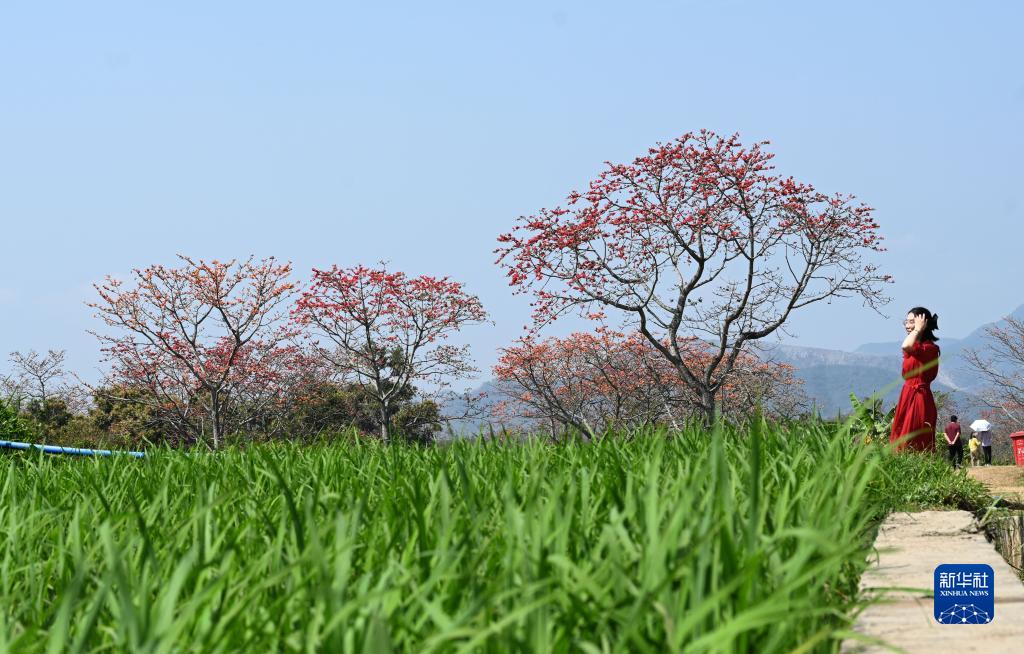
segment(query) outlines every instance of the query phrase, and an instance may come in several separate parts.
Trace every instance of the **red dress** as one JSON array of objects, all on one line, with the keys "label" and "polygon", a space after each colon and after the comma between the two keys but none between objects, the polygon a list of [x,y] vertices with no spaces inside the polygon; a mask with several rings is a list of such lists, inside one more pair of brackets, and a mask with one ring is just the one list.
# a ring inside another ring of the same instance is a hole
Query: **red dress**
[{"label": "red dress", "polygon": [[[908,434],[914,435],[903,443],[898,449],[911,449],[919,451],[934,451],[937,414],[935,403],[929,384],[937,377],[938,369],[939,347],[933,342],[916,342],[909,352],[904,352],[902,375],[905,381],[895,412],[890,443]],[[931,365],[922,371],[927,364]]]}]

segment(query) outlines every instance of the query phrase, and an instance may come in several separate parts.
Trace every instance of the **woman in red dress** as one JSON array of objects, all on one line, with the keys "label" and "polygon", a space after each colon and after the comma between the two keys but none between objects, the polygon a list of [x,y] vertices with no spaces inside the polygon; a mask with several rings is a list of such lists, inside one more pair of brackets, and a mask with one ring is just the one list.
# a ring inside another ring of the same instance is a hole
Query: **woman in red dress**
[{"label": "woman in red dress", "polygon": [[937,317],[924,307],[915,307],[907,314],[904,324],[907,335],[902,345],[903,353],[902,375],[905,381],[895,412],[890,442],[900,441],[897,445],[897,450],[935,451],[935,441],[937,412],[930,384],[937,377],[940,352],[934,331],[938,329]]}]

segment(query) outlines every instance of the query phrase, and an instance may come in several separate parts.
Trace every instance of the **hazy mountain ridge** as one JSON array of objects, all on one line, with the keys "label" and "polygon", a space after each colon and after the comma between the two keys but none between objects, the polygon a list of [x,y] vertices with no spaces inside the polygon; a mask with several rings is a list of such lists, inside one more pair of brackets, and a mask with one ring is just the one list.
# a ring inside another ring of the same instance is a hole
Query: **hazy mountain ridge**
[{"label": "hazy mountain ridge", "polygon": [[[895,352],[898,356],[901,341],[896,341],[892,342],[878,342],[863,344],[854,350],[855,353],[880,356],[892,356]],[[940,343],[945,351],[951,348],[960,349],[964,339],[959,339],[947,337],[940,337]]]},{"label": "hazy mountain ridge", "polygon": [[[852,352],[807,347],[791,344],[769,346],[765,348],[776,360],[794,366],[796,375],[804,381],[804,390],[823,414],[828,415],[849,410],[849,392],[864,396],[882,392],[887,405],[897,400],[901,386],[900,373],[901,364],[900,339],[889,343],[869,343],[861,345]],[[939,374],[933,386],[936,391],[952,392],[955,404],[962,412],[972,415],[979,414],[986,407],[976,395],[984,387],[984,381],[967,363],[963,355],[965,350],[984,347],[987,329],[1003,321],[980,325],[963,338],[940,337],[941,360]],[[1024,320],[1024,304],[1009,314],[1013,318]]]},{"label": "hazy mountain ridge", "polygon": [[[803,365],[849,365],[891,369],[894,356],[890,348],[890,352],[887,356],[814,347],[809,347],[791,344],[770,344],[761,348],[763,357],[796,366]],[[896,351],[899,349],[897,344]]]}]

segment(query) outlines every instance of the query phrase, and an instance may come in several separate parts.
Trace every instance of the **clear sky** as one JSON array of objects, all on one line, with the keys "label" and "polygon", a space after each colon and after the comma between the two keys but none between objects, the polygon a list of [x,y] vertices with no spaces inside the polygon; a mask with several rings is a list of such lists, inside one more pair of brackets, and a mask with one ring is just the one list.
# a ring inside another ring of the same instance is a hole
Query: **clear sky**
[{"label": "clear sky", "polygon": [[85,330],[99,326],[84,303],[92,297],[91,282],[153,263],[173,263],[175,253],[223,259],[253,254],[291,260],[303,277],[312,268],[390,260],[392,268],[462,279],[480,296],[497,324],[465,332],[480,365],[488,366],[528,319],[527,299],[511,295],[492,255],[496,235],[511,228],[516,217],[556,203],[597,173],[605,160],[629,160],[653,144],[702,127],[771,142],[779,169],[826,190],[853,193],[875,208],[890,250],[876,260],[895,277],[888,320],[863,309],[856,300],[805,310],[792,323],[793,342],[849,350],[866,341],[899,340],[904,310],[921,303],[941,313],[942,335],[958,336],[1023,304],[1024,186],[1024,2],[506,2],[163,2],[55,2],[4,0],[0,11],[0,351],[67,348],[71,366],[85,373],[99,365],[98,346]]}]

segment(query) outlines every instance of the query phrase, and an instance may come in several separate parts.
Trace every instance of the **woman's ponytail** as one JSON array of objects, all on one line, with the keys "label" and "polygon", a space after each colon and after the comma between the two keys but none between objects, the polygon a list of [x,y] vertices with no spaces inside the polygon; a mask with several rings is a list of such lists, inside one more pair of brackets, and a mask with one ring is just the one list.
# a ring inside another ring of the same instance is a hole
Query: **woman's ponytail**
[{"label": "woman's ponytail", "polygon": [[938,328],[938,314],[933,314],[926,308],[918,306],[911,309],[908,313],[917,316],[923,316],[925,319],[925,325],[919,337],[919,341],[937,341],[938,337],[934,333]]}]

